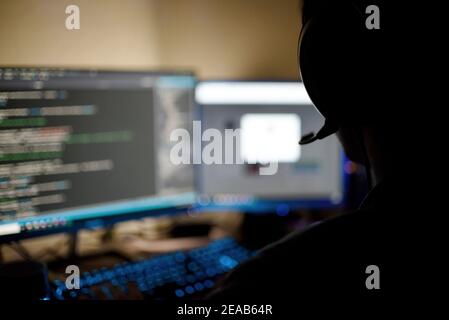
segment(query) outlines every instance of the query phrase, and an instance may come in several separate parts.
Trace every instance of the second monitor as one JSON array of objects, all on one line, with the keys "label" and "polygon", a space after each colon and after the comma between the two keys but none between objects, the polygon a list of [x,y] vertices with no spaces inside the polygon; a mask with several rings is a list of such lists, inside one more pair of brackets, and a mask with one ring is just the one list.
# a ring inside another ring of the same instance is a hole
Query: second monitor
[{"label": "second monitor", "polygon": [[[345,189],[344,156],[336,137],[332,136],[313,145],[299,146],[298,142],[301,136],[320,128],[324,120],[311,103],[302,83],[288,82],[203,82],[197,87],[196,98],[200,108],[203,131],[212,128],[224,133],[226,129],[240,130],[239,141],[236,146],[241,165],[221,164],[201,165],[198,171],[197,180],[200,207],[211,209],[237,209],[250,212],[274,211],[281,215],[287,214],[290,209],[303,208],[325,208],[343,206],[345,197]],[[261,175],[259,170],[262,164],[277,161],[278,165],[275,175]]]}]

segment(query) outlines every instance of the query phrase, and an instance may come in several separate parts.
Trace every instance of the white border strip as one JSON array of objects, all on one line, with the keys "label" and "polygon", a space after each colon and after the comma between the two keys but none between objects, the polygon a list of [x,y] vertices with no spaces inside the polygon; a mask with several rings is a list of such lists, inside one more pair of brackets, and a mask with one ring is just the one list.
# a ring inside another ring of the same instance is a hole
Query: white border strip
[{"label": "white border strip", "polygon": [[312,103],[304,87],[303,83],[297,82],[203,82],[198,84],[196,91],[196,100],[198,104],[205,105],[214,105],[219,104],[223,105],[242,104],[258,104],[267,105],[274,104],[279,105],[288,104],[292,105],[305,104],[312,104]]}]

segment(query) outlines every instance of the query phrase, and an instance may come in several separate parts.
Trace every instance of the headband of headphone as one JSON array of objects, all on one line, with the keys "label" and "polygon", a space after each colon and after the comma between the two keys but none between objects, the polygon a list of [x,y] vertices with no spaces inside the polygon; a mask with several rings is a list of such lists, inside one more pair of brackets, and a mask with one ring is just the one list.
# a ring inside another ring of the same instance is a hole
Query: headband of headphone
[{"label": "headband of headphone", "polygon": [[298,44],[298,62],[303,83],[314,105],[325,118],[325,126],[316,134],[310,134],[303,137],[299,144],[309,143],[318,139],[322,139],[334,133],[342,126],[360,126],[375,121],[380,114],[378,109],[380,105],[382,68],[379,48],[380,33],[368,29],[365,24],[366,19],[365,10],[357,0],[349,1],[331,1],[323,1],[304,23],[301,32]]}]

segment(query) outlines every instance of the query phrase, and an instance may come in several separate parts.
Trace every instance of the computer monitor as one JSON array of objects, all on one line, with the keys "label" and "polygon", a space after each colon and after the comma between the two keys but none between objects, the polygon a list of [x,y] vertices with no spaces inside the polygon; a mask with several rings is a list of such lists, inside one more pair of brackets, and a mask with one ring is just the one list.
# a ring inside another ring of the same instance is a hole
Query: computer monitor
[{"label": "computer monitor", "polygon": [[[296,82],[236,82],[211,81],[199,83],[196,92],[196,100],[201,110],[202,130],[214,128],[223,133],[227,129],[240,130],[239,143],[235,143],[236,153],[240,152],[241,164],[202,164],[198,170],[197,181],[199,196],[199,207],[210,210],[241,210],[247,212],[275,212],[280,215],[286,215],[291,210],[303,208],[316,209],[340,207],[344,205],[346,191],[345,157],[335,135],[310,145],[299,146],[298,142],[301,136],[321,128],[324,119],[311,103],[302,83]],[[278,166],[276,173],[272,175],[260,175],[260,163],[268,163],[277,160]]]},{"label": "computer monitor", "polygon": [[119,72],[113,71],[13,68],[0,68],[0,242],[74,229],[99,226],[118,221],[146,216],[177,212],[191,206],[195,200],[193,167],[186,165],[172,165],[169,160],[171,145],[170,132],[177,128],[191,130],[196,80],[192,74],[181,72]]}]

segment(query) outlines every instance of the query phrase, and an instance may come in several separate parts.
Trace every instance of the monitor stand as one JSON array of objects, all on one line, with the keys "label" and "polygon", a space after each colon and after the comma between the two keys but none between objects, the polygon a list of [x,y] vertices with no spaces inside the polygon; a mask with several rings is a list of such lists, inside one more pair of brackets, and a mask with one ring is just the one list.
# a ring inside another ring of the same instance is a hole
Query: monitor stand
[{"label": "monitor stand", "polygon": [[69,239],[67,257],[68,260],[76,259],[78,257],[77,248],[78,236],[78,232],[76,231],[74,231],[69,233]]},{"label": "monitor stand", "polygon": [[241,228],[242,242],[248,247],[252,249],[259,249],[273,242],[282,238],[287,233],[288,217],[282,217],[278,216],[274,213],[261,214],[245,213],[243,222]]}]

